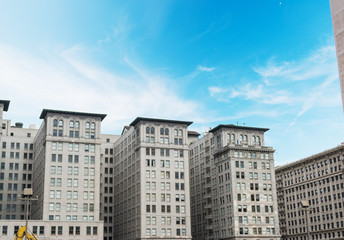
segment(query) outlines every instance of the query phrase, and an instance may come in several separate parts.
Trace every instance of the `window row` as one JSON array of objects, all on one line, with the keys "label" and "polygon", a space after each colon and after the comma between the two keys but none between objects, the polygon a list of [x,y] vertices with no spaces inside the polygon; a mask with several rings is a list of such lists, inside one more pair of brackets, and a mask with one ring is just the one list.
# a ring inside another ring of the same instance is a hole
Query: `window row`
[{"label": "window row", "polygon": [[[183,135],[183,130],[179,129],[174,129],[174,136],[178,136],[182,137]],[[155,134],[155,128],[153,127],[146,127],[146,134]],[[167,128],[163,129],[165,128],[160,128],[160,135],[169,135],[169,129]]]},{"label": "window row", "polygon": [[[249,233],[249,228],[247,227],[240,227],[239,230],[239,234],[242,235],[248,235]],[[252,233],[255,235],[261,235],[263,234],[262,229],[261,227],[256,228],[255,226],[253,229],[252,227]],[[264,232],[268,235],[272,235],[276,234],[275,232],[275,228],[266,228],[266,232]]]},{"label": "window row", "polygon": [[[19,163],[8,163],[8,169],[6,170],[19,170]],[[27,170],[31,171],[33,166],[33,164],[31,164],[23,163],[23,168],[21,168],[25,171]],[[1,162],[0,167],[1,170],[5,170],[6,168],[6,164],[5,162]]]},{"label": "window row", "polygon": [[[19,143],[11,142],[10,145],[10,149],[15,150],[13,149],[20,150],[21,148],[21,143]],[[24,144],[24,150],[33,150],[33,144],[25,143]],[[2,149],[6,149],[7,145],[7,142],[2,142]]]},{"label": "window row", "polygon": [[[80,124],[79,121],[75,121],[71,120],[70,122],[69,120],[69,128],[79,129],[80,128]],[[62,120],[54,119],[53,122],[53,127],[57,127],[60,128],[64,126],[64,121]],[[85,129],[90,130],[95,130],[95,128],[96,124],[93,122],[86,122],[85,125]]]},{"label": "window row", "polygon": [[[20,154],[21,156],[20,152],[10,152],[10,159],[20,159]],[[24,159],[28,159],[32,160],[33,158],[33,153],[23,153],[23,157]],[[1,156],[3,159],[6,158],[6,152],[4,151],[2,151]]]},{"label": "window row", "polygon": [[[160,160],[160,167],[162,168],[166,167],[164,168],[170,168],[170,160]],[[153,159],[146,159],[146,167],[156,167],[156,161]],[[180,161],[176,160],[174,165],[176,169],[184,169],[184,161]]]},{"label": "window row", "polygon": [[[79,152],[80,143],[69,143],[68,146],[68,151],[72,151]],[[95,151],[95,144],[84,144],[84,151],[86,152],[90,152],[94,153]],[[56,150],[63,151],[63,143],[57,142],[52,142],[52,150]]]},{"label": "window row", "polygon": [[[146,236],[157,236],[157,229],[155,228],[146,228]],[[161,231],[161,236],[172,236],[171,229],[172,228],[162,228]],[[185,228],[179,229],[180,228],[176,229],[176,236],[186,236],[186,230]]]},{"label": "window row", "polygon": [[[272,202],[273,200],[273,198],[271,194],[267,195],[269,194],[264,194],[263,196],[263,200],[266,202]],[[247,201],[247,194],[237,194],[237,200],[240,201]],[[260,197],[260,195],[258,194],[254,195],[256,194],[251,194],[251,201],[259,201]]]},{"label": "window row", "polygon": [[[253,216],[252,219],[253,220],[249,223],[258,224],[265,224],[263,223],[270,224],[274,224],[275,222],[275,221],[274,217],[268,217],[270,216],[265,217],[265,221],[262,222],[262,217],[258,216],[257,218],[257,216]],[[239,223],[242,224],[248,224],[249,222],[249,217],[247,216],[239,216]],[[263,218],[264,220],[264,217]]]},{"label": "window row", "polygon": [[[183,205],[176,205],[175,208],[175,213],[185,213],[186,209],[187,208]],[[146,205],[146,213],[156,213],[156,205]],[[171,205],[161,205],[161,213],[171,213]]]}]

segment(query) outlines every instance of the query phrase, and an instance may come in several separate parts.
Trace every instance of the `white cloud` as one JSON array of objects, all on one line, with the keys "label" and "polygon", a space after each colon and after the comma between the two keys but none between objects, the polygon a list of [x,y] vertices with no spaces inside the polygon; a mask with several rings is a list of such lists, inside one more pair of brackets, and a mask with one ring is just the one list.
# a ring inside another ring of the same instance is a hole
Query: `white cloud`
[{"label": "white cloud", "polygon": [[214,97],[218,94],[223,92],[227,92],[226,91],[225,89],[222,89],[218,87],[209,87],[209,91],[211,96]]},{"label": "white cloud", "polygon": [[26,115],[32,117],[33,111],[36,118],[42,108],[48,108],[79,111],[107,113],[107,117],[104,121],[103,127],[108,131],[112,129],[120,130],[124,125],[129,123],[138,116],[191,120],[198,116],[200,106],[195,102],[179,97],[170,80],[158,75],[153,74],[132,64],[134,71],[126,75],[111,72],[98,66],[90,61],[86,61],[83,57],[86,50],[78,45],[60,52],[58,54],[40,57],[0,44],[0,94],[3,98],[12,100],[10,113]]},{"label": "white cloud", "polygon": [[275,57],[270,58],[266,63],[266,65],[253,68],[254,71],[260,75],[262,81],[244,82],[242,85],[220,88],[216,86],[209,88],[210,95],[220,101],[233,101],[233,99],[251,101],[253,101],[264,106],[279,104],[291,110],[294,115],[293,119],[290,124],[291,127],[297,123],[297,119],[309,111],[314,108],[324,108],[335,107],[341,104],[338,76],[335,48],[333,45],[320,48],[299,60],[277,62]]},{"label": "white cloud", "polygon": [[228,102],[232,99],[237,98],[241,98],[245,100],[250,100],[265,104],[288,104],[293,100],[291,100],[289,92],[284,90],[272,91],[263,86],[262,84],[254,85],[250,83],[245,84],[247,85],[240,86],[236,88],[227,88],[212,87],[208,88],[211,96],[215,98],[219,101],[228,101]]},{"label": "white cloud", "polygon": [[259,74],[263,79],[272,81],[277,79],[273,79],[279,77],[278,81],[287,80],[288,81],[292,80],[293,81],[314,80],[314,78],[336,74],[337,74],[336,54],[335,50],[335,46],[332,45],[328,46],[322,47],[312,52],[309,56],[297,61],[284,61],[278,64],[275,57],[270,58],[267,62],[266,66],[254,67],[253,70]]},{"label": "white cloud", "polygon": [[210,72],[211,72],[216,68],[212,67],[207,67],[200,65],[199,65],[197,69],[201,71]]}]

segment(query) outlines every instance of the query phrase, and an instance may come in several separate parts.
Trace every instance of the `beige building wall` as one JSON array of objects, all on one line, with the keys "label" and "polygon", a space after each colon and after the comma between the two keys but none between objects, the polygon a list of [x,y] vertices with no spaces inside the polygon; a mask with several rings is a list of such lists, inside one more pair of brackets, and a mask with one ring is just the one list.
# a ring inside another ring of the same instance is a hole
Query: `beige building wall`
[{"label": "beige building wall", "polygon": [[337,60],[339,76],[340,80],[341,92],[343,104],[343,109],[344,107],[344,1],[342,0],[330,0],[331,11],[333,27],[335,43],[336,47]]}]

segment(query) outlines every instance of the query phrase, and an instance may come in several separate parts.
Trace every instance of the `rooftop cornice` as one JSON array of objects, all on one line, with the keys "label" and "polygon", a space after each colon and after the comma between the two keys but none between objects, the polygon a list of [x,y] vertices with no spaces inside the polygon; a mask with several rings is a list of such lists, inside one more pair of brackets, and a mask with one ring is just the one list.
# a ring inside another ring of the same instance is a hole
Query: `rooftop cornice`
[{"label": "rooftop cornice", "polygon": [[244,130],[252,130],[263,131],[265,132],[269,130],[268,128],[264,128],[252,127],[241,126],[230,124],[221,124],[219,125],[214,128],[208,131],[213,133],[222,128],[224,128],[239,129]]},{"label": "rooftop cornice", "polygon": [[10,104],[10,100],[0,100],[0,104],[4,104],[4,109],[2,109],[6,112],[7,112]]},{"label": "rooftop cornice", "polygon": [[188,126],[192,124],[194,122],[188,121],[173,120],[163,119],[147,118],[141,117],[137,117],[130,125],[130,126],[134,126],[140,122],[140,121],[155,122],[167,123],[178,124],[184,124]]},{"label": "rooftop cornice", "polygon": [[41,115],[40,114],[40,119],[45,119],[45,118],[48,113],[61,114],[74,115],[83,116],[96,117],[100,117],[102,121],[107,115],[105,114],[94,113],[80,112],[71,111],[57,110],[47,109],[43,109]]}]

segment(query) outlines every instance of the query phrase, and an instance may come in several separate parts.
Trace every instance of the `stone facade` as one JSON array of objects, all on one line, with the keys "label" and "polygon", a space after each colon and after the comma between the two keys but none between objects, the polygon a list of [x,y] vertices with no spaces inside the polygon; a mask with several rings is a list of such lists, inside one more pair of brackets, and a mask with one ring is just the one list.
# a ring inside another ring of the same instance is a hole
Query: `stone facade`
[{"label": "stone facade", "polygon": [[207,133],[200,140],[193,143],[190,147],[190,179],[191,197],[192,231],[193,239],[279,239],[279,228],[277,211],[277,203],[274,170],[273,148],[264,146],[264,132],[269,129],[230,125],[219,125]]},{"label": "stone facade", "polygon": [[[301,240],[306,238],[308,231],[312,240],[319,239],[344,239],[344,223],[343,216],[344,184],[343,179],[344,143],[336,147],[295,162],[276,168],[276,179],[278,195],[278,208],[280,223],[281,234],[288,240]],[[309,208],[307,212],[302,208],[301,201],[308,201]],[[307,221],[309,226],[307,229]]]},{"label": "stone facade", "polygon": [[344,1],[340,0],[330,0],[331,11],[333,27],[335,43],[336,48],[337,60],[339,76],[340,80],[341,92],[343,104],[343,109],[344,107]]}]

